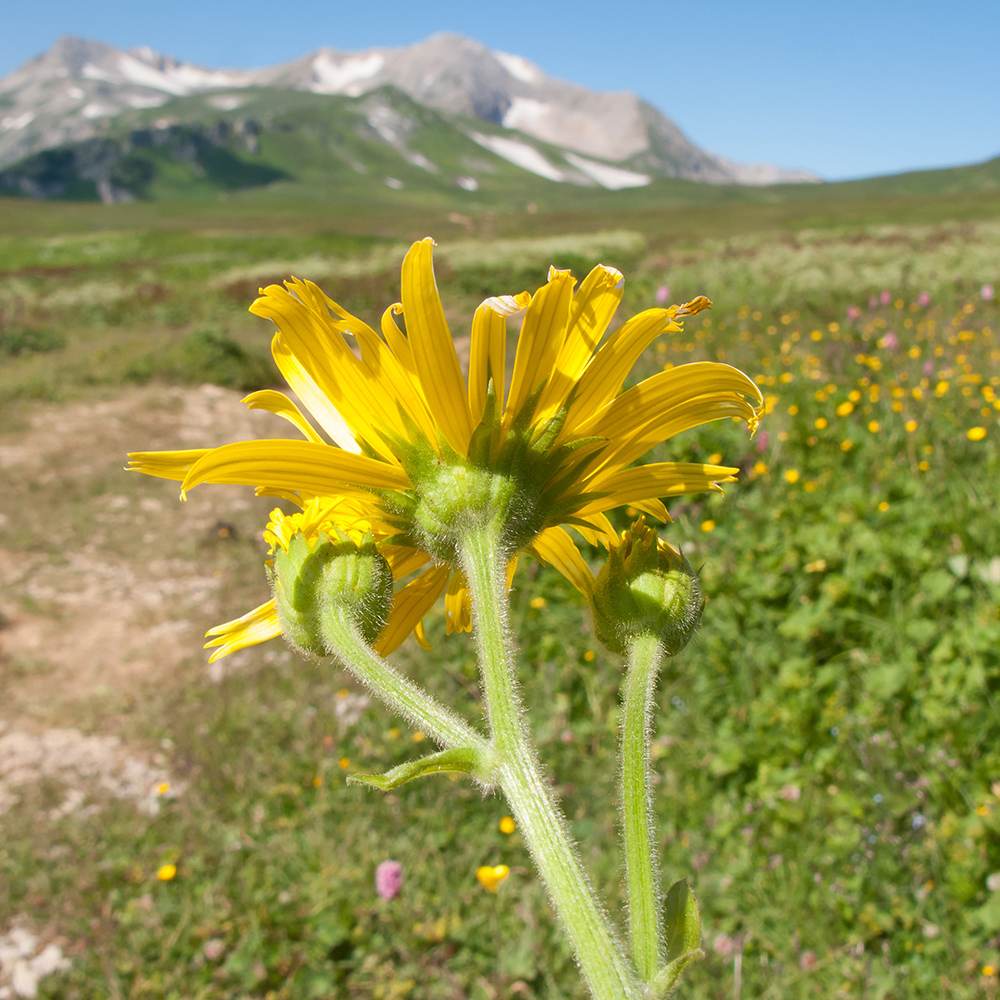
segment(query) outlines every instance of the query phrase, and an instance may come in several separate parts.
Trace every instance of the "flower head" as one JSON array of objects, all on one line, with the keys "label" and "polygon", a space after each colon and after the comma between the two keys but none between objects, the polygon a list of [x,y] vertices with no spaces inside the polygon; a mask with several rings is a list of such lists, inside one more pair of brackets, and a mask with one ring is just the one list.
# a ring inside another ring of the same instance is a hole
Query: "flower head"
[{"label": "flower head", "polygon": [[[645,524],[645,518],[641,516],[622,535],[620,542],[611,546],[608,559],[596,578],[591,597],[595,637],[614,653],[626,654],[634,638],[645,633],[656,637],[668,655],[674,655],[687,644],[699,625],[704,602],[697,578],[685,557],[680,552],[658,538],[657,533]],[[706,521],[702,525],[702,531],[711,531],[715,523]]]},{"label": "flower head", "polygon": [[509,876],[510,872],[509,867],[505,865],[498,865],[496,866],[483,866],[477,869],[476,875],[478,880],[489,893],[497,893],[501,883]]},{"label": "flower head", "polygon": [[375,885],[377,894],[384,899],[391,900],[398,894],[402,887],[403,881],[403,871],[401,863],[395,860],[385,860],[378,865],[375,872]]},{"label": "flower head", "polygon": [[[401,301],[385,309],[378,332],[328,298],[314,283],[294,279],[263,289],[250,311],[275,323],[272,353],[279,368],[313,421],[285,394],[269,389],[246,396],[245,405],[270,411],[296,427],[301,438],[241,442],[208,449],[132,454],[131,469],[181,482],[181,495],[203,483],[245,484],[296,505],[302,513],[272,517],[267,540],[285,550],[298,532],[308,541],[332,528],[371,536],[400,584],[375,649],[386,655],[412,631],[422,641],[421,619],[443,593],[450,632],[471,628],[468,589],[456,557],[460,541],[470,529],[490,527],[499,539],[511,572],[521,550],[557,567],[584,595],[590,592],[592,576],[565,524],[590,543],[618,541],[605,512],[626,504],[666,522],[665,497],[722,489],[719,484],[734,481],[736,468],[713,464],[661,462],[630,467],[654,446],[685,430],[725,417],[741,419],[754,431],[764,403],[757,387],[744,373],[721,363],[699,362],[664,370],[623,392],[624,381],[646,347],[661,335],[680,331],[682,319],[712,305],[704,296],[681,306],[647,309],[604,337],[623,295],[623,277],[615,268],[599,265],[578,285],[569,272],[551,268],[547,282],[535,292],[487,298],[473,316],[468,380],[463,376],[436,286],[431,257],[433,241],[414,243],[402,262]],[[273,599],[238,620],[212,630],[216,657],[280,633],[281,625]],[[507,321],[522,316],[512,371],[506,367]]]}]

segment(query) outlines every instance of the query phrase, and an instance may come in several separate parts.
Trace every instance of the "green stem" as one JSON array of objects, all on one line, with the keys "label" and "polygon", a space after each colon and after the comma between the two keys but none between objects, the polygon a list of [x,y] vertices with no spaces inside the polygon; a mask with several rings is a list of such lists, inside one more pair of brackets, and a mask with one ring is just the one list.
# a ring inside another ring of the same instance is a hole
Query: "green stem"
[{"label": "green stem", "polygon": [[329,651],[360,681],[382,700],[391,710],[409,719],[440,744],[449,748],[472,748],[485,756],[489,750],[489,743],[468,724],[438,702],[429,694],[400,674],[369,647],[347,615],[336,610],[322,616],[321,625],[324,641]]},{"label": "green stem", "polygon": [[642,632],[631,641],[623,696],[623,714],[621,731],[623,824],[629,904],[629,925],[633,957],[640,975],[645,982],[651,982],[661,963],[662,951],[660,880],[651,833],[651,800],[649,780],[649,727],[652,704],[663,649],[657,636]]},{"label": "green stem", "polygon": [[505,619],[507,602],[504,554],[489,528],[470,533],[464,540],[462,562],[472,597],[473,619],[478,642],[484,690],[493,743],[493,774],[504,792],[542,878],[559,921],[565,930],[594,1000],[635,1000],[642,991],[605,915],[597,901],[539,765],[522,720],[515,671]]}]

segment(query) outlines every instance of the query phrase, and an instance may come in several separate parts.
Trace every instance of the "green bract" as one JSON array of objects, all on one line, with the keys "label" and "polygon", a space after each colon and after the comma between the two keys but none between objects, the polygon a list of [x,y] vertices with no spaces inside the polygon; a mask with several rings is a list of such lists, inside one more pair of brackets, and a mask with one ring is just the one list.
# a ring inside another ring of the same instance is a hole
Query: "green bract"
[{"label": "green bract", "polygon": [[645,525],[641,516],[623,536],[620,544],[611,547],[608,560],[597,576],[591,598],[595,635],[611,652],[626,655],[633,639],[640,635],[655,635],[669,656],[678,653],[693,636],[700,622],[704,601],[697,577],[685,557],[671,546],[659,540],[655,531]]},{"label": "green bract", "polygon": [[275,547],[270,575],[276,607],[285,638],[307,653],[323,654],[327,652],[322,636],[321,619],[326,616],[348,617],[368,643],[373,642],[384,626],[392,604],[393,578],[388,563],[378,551],[370,533],[357,545],[350,537],[331,528],[330,534],[322,533],[312,545],[302,533],[292,535],[287,548]]}]

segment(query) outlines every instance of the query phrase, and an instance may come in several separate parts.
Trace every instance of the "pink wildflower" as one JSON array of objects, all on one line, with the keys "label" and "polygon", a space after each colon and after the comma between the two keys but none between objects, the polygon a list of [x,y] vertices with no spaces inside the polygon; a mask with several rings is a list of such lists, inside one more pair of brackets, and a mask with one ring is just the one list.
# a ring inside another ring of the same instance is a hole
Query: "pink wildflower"
[{"label": "pink wildflower", "polygon": [[854,322],[861,316],[862,312],[860,308],[854,305],[847,306],[847,317],[850,322]]},{"label": "pink wildflower", "polygon": [[879,297],[880,304],[884,306],[889,305],[892,301],[892,295],[889,290],[885,289],[881,293]]},{"label": "pink wildflower", "polygon": [[925,308],[930,304],[931,298],[930,293],[926,291],[922,291],[917,300],[918,307]]},{"label": "pink wildflower", "polygon": [[403,881],[403,870],[400,862],[393,860],[386,860],[378,865],[375,872],[375,885],[377,894],[387,900],[391,900],[400,892]]},{"label": "pink wildflower", "polygon": [[769,438],[768,432],[764,431],[757,435],[756,442],[756,449],[759,455],[761,454],[767,449]]},{"label": "pink wildflower", "polygon": [[898,338],[894,332],[890,331],[881,339],[880,343],[883,348],[890,350],[896,350],[899,346],[899,342]]},{"label": "pink wildflower", "polygon": [[655,298],[658,305],[662,306],[666,304],[670,297],[670,287],[667,285],[661,285],[656,289]]},{"label": "pink wildflower", "polygon": [[934,369],[934,362],[929,359],[924,362],[922,367],[922,371],[925,376],[929,376],[933,373]]},{"label": "pink wildflower", "polygon": [[995,292],[992,284],[987,283],[982,285],[980,292],[981,299],[984,301],[989,301],[993,300]]}]

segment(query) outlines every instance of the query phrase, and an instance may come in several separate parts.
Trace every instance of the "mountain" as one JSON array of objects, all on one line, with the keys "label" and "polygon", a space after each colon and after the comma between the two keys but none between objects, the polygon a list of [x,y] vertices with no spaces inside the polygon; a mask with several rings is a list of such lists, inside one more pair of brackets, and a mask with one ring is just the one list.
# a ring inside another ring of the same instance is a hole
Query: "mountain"
[{"label": "mountain", "polygon": [[[104,200],[140,195],[151,182],[148,163],[137,178],[117,166],[136,151],[128,129],[145,133],[137,141],[170,162],[181,162],[205,176],[204,160],[222,157],[241,179],[229,187],[247,187],[300,176],[293,163],[265,165],[263,171],[250,169],[260,147],[259,132],[275,125],[274,113],[263,123],[246,119],[252,104],[259,114],[270,96],[287,110],[296,103],[281,97],[293,92],[314,97],[317,103],[307,105],[314,118],[327,108],[335,118],[357,119],[349,129],[391,149],[411,165],[432,175],[439,167],[406,144],[417,124],[453,134],[447,144],[456,149],[471,142],[476,148],[457,157],[487,168],[462,167],[448,183],[466,190],[478,188],[482,175],[510,169],[558,183],[616,189],[649,185],[657,178],[679,178],[715,184],[809,183],[819,178],[764,165],[742,166],[697,149],[660,111],[630,93],[598,93],[552,78],[521,57],[495,51],[462,36],[444,34],[407,48],[347,53],[324,48],[293,62],[257,70],[212,70],[185,63],[143,47],[126,52],[98,42],[67,37],[0,82],[0,168],[0,190],[37,196],[77,196],[93,188]],[[348,153],[356,173],[372,173],[372,165]],[[404,110],[392,92],[408,99]],[[431,111],[433,121],[413,109]]]}]

